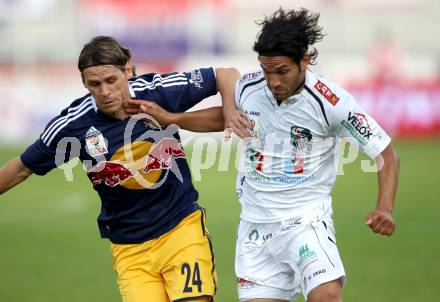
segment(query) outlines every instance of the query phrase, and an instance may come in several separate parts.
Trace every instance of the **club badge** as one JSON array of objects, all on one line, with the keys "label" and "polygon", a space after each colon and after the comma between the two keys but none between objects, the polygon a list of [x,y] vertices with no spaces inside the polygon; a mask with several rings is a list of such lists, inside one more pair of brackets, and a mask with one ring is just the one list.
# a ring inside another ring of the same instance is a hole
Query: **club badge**
[{"label": "club badge", "polygon": [[291,139],[293,146],[297,148],[299,150],[303,149],[306,145],[306,144],[312,140],[312,135],[309,129],[301,127],[296,126],[292,126],[290,134],[291,134]]},{"label": "club badge", "polygon": [[101,132],[96,129],[96,128],[92,126],[87,132],[85,138],[87,149],[89,154],[94,157],[108,153],[107,145],[106,141]]}]

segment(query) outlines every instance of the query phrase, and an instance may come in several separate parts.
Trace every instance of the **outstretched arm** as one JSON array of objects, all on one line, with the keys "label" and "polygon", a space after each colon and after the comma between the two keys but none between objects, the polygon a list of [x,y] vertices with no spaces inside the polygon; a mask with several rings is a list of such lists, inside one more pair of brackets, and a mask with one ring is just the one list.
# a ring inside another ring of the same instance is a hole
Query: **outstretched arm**
[{"label": "outstretched arm", "polygon": [[128,100],[127,103],[126,111],[131,114],[142,112],[152,116],[161,127],[166,128],[168,125],[175,124],[183,129],[195,132],[211,132],[222,131],[224,122],[221,107],[213,107],[196,111],[176,113],[169,112],[156,103],[154,102],[143,100]]},{"label": "outstretched arm", "polygon": [[182,113],[175,116],[175,124],[176,124],[183,129],[195,132],[214,132],[223,131],[224,121],[222,111],[222,107],[213,107],[209,108],[195,111]]},{"label": "outstretched arm", "polygon": [[[162,127],[166,127],[171,124],[176,124],[183,129],[195,132],[210,132],[223,131],[225,124],[222,111],[222,107],[215,107],[189,112],[176,112],[178,113],[169,112],[156,103],[144,100],[128,100],[126,104],[126,113],[134,114],[141,112],[151,115]],[[235,108],[235,86],[240,76],[240,74],[236,68],[216,68],[216,84],[218,92],[220,92],[223,104],[233,104]]]},{"label": "outstretched arm", "polygon": [[378,172],[378,196],[375,210],[367,216],[365,223],[376,233],[389,236],[392,235],[395,229],[395,223],[392,217],[399,174],[399,161],[395,149],[389,144],[385,149],[376,159],[378,167],[383,166]]},{"label": "outstretched arm", "polygon": [[0,168],[0,195],[23,181],[33,173],[33,172],[24,165],[19,157],[18,157],[10,161]]}]

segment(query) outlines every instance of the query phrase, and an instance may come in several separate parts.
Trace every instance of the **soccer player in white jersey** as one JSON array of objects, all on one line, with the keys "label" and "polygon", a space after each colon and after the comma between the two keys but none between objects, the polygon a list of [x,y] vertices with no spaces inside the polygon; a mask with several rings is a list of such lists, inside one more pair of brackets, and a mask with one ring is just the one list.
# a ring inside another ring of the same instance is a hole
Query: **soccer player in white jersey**
[{"label": "soccer player in white jersey", "polygon": [[[243,75],[236,88],[236,105],[250,120],[255,138],[246,145],[244,167],[237,179],[237,193],[242,209],[236,249],[236,270],[240,301],[256,302],[292,301],[301,291],[308,302],[342,301],[342,288],[345,282],[345,271],[337,248],[332,218],[331,193],[336,177],[335,161],[338,156],[338,143],[342,137],[347,137],[363,152],[376,161],[381,168],[378,172],[378,195],[375,209],[367,217],[365,223],[376,233],[391,236],[396,226],[392,216],[398,177],[398,158],[390,143],[391,139],[374,120],[359,106],[351,95],[333,82],[312,72],[308,68],[316,59],[318,51],[310,46],[322,39],[322,29],[318,24],[319,15],[305,9],[285,11],[281,8],[259,24],[263,26],[254,45],[260,65],[257,70]],[[227,114],[224,119],[237,129],[242,128],[242,116]],[[233,104],[225,104],[224,112],[234,112]]]},{"label": "soccer player in white jersey", "polygon": [[[242,207],[236,250],[236,269],[239,297],[241,302],[281,302],[293,300],[302,292],[308,302],[342,302],[342,288],[345,282],[345,271],[337,248],[332,218],[331,193],[336,177],[336,163],[341,138],[347,138],[359,149],[378,163],[378,194],[375,208],[366,218],[365,223],[376,233],[389,236],[393,234],[395,225],[392,215],[398,179],[398,159],[395,151],[390,144],[391,139],[374,120],[359,106],[351,95],[333,82],[312,72],[308,68],[316,59],[318,51],[310,46],[322,39],[321,29],[318,25],[319,14],[315,14],[305,9],[285,11],[281,9],[260,23],[262,29],[254,46],[261,66],[254,71],[243,75],[237,85],[235,103],[224,101],[223,106],[225,127],[230,128],[242,138],[251,130],[254,138],[248,141],[245,148],[244,166],[237,178],[237,195]],[[172,122],[174,118],[153,103],[144,102],[144,111],[152,115],[166,125]],[[207,119],[197,121],[205,125]]]}]

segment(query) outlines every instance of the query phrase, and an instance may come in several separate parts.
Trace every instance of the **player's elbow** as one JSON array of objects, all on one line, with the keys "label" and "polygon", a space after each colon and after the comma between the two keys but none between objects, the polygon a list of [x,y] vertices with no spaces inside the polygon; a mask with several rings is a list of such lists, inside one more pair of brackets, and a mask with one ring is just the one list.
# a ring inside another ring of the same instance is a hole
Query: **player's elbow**
[{"label": "player's elbow", "polygon": [[240,73],[237,68],[232,67],[226,68],[221,67],[223,68],[217,68],[215,69],[217,82],[219,88],[223,86],[226,83],[231,82],[235,84],[235,82],[237,82],[240,77]]},{"label": "player's elbow", "polygon": [[388,149],[389,148],[388,152],[389,154],[389,160],[393,162],[393,163],[396,167],[397,170],[399,170],[400,166],[400,159],[398,155],[396,150],[395,149],[392,145],[390,145],[386,148]]},{"label": "player's elbow", "polygon": [[400,160],[396,151],[394,147],[390,144],[384,149],[376,159],[376,163],[377,163],[379,167],[387,167],[395,169],[397,173],[398,173],[400,165]]},{"label": "player's elbow", "polygon": [[219,76],[228,75],[234,77],[240,77],[240,73],[237,68],[233,67],[217,67],[219,68],[215,68],[216,75]]}]

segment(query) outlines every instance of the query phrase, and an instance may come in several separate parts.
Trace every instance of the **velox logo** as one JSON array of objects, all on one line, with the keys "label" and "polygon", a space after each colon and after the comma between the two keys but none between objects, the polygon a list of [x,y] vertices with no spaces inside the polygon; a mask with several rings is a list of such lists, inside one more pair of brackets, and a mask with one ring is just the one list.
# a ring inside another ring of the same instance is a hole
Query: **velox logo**
[{"label": "velox logo", "polygon": [[325,84],[320,81],[318,81],[315,85],[314,87],[325,97],[328,102],[335,106],[338,103],[339,99]]},{"label": "velox logo", "polygon": [[341,123],[353,136],[357,140],[363,145],[365,145],[372,134],[368,121],[365,115],[361,113],[356,113],[349,112],[347,120],[343,120]]},{"label": "velox logo", "polygon": [[358,113],[353,113],[349,112],[348,118],[348,122],[357,130],[359,134],[361,134],[364,138],[369,139],[372,134],[371,130],[366,117],[364,114]]}]

